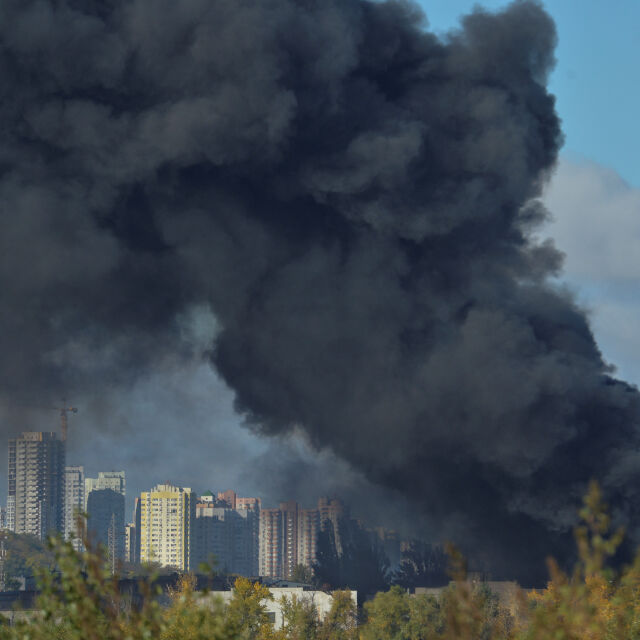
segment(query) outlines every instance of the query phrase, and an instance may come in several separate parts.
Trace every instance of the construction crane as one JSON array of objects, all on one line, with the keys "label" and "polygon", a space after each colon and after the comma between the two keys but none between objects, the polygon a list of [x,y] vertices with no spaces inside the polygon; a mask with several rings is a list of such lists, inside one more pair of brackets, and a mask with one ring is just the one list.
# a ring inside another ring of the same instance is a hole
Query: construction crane
[{"label": "construction crane", "polygon": [[28,409],[45,410],[52,410],[59,411],[61,420],[61,437],[62,441],[67,441],[68,421],[67,413],[78,413],[78,408],[71,406],[67,406],[67,401],[63,397],[62,402],[62,406],[46,406],[31,404],[16,404],[12,406],[23,407]]},{"label": "construction crane", "polygon": [[59,407],[50,407],[50,409],[59,411],[61,419],[61,438],[63,442],[67,440],[68,420],[67,413],[77,413],[78,409],[75,407],[66,405],[66,399],[62,399],[63,406]]}]

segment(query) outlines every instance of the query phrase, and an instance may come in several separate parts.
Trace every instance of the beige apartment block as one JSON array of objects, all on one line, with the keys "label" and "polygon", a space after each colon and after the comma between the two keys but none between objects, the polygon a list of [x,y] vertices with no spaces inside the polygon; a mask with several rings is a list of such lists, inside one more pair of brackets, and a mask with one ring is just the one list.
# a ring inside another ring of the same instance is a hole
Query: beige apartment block
[{"label": "beige apartment block", "polygon": [[294,501],[281,503],[277,509],[262,509],[260,513],[259,546],[260,575],[281,578],[287,578],[291,576],[296,565],[312,566],[316,556],[316,541],[320,524],[319,513],[317,509],[304,509]]},{"label": "beige apartment block", "polygon": [[182,571],[192,570],[192,527],[195,520],[196,497],[190,488],[183,488],[161,483],[150,491],[141,493],[140,504],[140,562],[156,562],[164,566],[174,567]]},{"label": "beige apartment block", "polygon": [[338,552],[343,552],[339,534],[339,523],[341,519],[348,516],[348,510],[339,499],[319,498],[317,509],[304,509],[294,501],[280,503],[279,507],[274,509],[261,509],[260,514],[259,541],[259,561],[260,575],[278,578],[289,578],[297,564],[312,567],[316,559],[317,547],[317,538],[319,531],[329,526],[333,526]]}]

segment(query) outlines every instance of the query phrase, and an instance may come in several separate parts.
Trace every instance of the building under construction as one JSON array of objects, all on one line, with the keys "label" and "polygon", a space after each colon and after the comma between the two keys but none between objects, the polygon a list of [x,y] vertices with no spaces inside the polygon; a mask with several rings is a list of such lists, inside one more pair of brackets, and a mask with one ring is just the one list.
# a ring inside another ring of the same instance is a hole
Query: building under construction
[{"label": "building under construction", "polygon": [[23,432],[18,438],[10,439],[8,445],[8,489],[6,523],[8,529],[20,534],[31,534],[44,540],[50,532],[65,532],[65,453],[68,425],[68,413],[77,413],[78,409],[69,405],[63,400],[62,406],[40,408],[60,412],[61,428],[60,438],[55,432]]}]

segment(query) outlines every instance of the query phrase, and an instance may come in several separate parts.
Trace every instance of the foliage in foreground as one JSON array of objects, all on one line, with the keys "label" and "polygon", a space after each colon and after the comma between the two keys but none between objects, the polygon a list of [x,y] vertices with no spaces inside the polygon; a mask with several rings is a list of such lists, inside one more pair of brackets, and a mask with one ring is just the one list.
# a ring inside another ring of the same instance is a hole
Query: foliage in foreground
[{"label": "foliage in foreground", "polygon": [[111,575],[109,562],[101,551],[78,553],[70,543],[55,538],[51,544],[56,571],[44,569],[38,577],[42,593],[37,602],[38,613],[28,613],[12,627],[0,625],[0,640],[295,640],[309,639],[326,640],[356,640],[356,609],[348,592],[334,592],[333,607],[321,624],[314,605],[305,600],[283,599],[282,606],[287,627],[280,631],[274,630],[264,603],[272,597],[267,587],[241,577],[235,581],[233,595],[226,606],[211,594],[194,590],[195,578],[188,574],[182,576],[178,586],[167,594],[153,588],[153,580],[140,581],[137,593],[121,593],[118,576]]},{"label": "foliage in foreground", "polygon": [[0,532],[0,543],[3,547],[5,555],[3,563],[4,583],[4,589],[9,590],[20,588],[21,580],[25,580],[28,585],[39,567],[50,569],[54,564],[54,556],[44,543],[34,536],[27,534],[18,534],[5,530]]},{"label": "foliage in foreground", "polygon": [[[103,557],[97,553],[77,554],[69,543],[56,541],[53,548],[58,572],[41,575],[42,593],[39,605],[42,613],[11,628],[0,628],[0,640],[427,640],[640,640],[640,555],[632,565],[617,573],[606,565],[621,542],[622,532],[609,533],[610,523],[596,484],[591,487],[581,514],[583,525],[575,531],[580,561],[570,576],[550,562],[551,578],[546,589],[527,595],[519,591],[507,607],[483,585],[472,585],[458,572],[450,585],[439,595],[411,595],[397,585],[366,603],[358,626],[356,609],[347,590],[335,592],[331,610],[321,623],[314,602],[294,596],[281,602],[286,627],[275,631],[269,620],[264,602],[272,597],[266,587],[241,577],[236,581],[233,596],[227,606],[195,590],[192,576],[184,576],[178,588],[169,594],[168,602],[162,603],[147,582],[140,585],[144,596],[141,606],[135,606],[131,597],[120,593],[116,579],[111,576]],[[463,564],[453,555],[454,570]]]},{"label": "foliage in foreground", "polygon": [[617,573],[607,565],[622,540],[622,531],[610,532],[610,520],[597,485],[592,484],[580,514],[583,524],[575,530],[580,560],[571,574],[563,573],[553,561],[549,562],[551,577],[546,589],[527,594],[517,589],[510,603],[502,603],[482,584],[470,584],[460,574],[438,598],[429,595],[411,596],[398,587],[379,594],[364,607],[367,617],[359,632],[363,640],[640,640],[640,553],[632,565]]}]

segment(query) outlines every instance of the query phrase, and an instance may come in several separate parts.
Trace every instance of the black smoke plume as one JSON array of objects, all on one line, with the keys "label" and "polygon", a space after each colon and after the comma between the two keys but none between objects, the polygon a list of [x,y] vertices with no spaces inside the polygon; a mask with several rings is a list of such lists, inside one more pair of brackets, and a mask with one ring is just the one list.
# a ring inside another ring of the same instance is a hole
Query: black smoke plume
[{"label": "black smoke plume", "polygon": [[0,5],[0,278],[0,381],[4,397],[126,383],[149,370],[168,353],[178,357],[186,350],[178,319],[197,306],[211,308],[221,329],[210,351],[213,364],[237,395],[237,406],[260,433],[279,434],[302,428],[316,447],[329,447],[371,480],[408,496],[416,508],[500,571],[528,578],[542,556],[556,549],[573,522],[576,504],[591,476],[603,482],[620,518],[631,526],[637,492],[638,393],[614,378],[596,346],[584,311],[548,279],[559,272],[562,257],[550,243],[536,243],[531,235],[547,215],[536,198],[553,168],[562,137],[553,99],[545,87],[556,39],[553,22],[536,1],[521,1],[494,15],[478,9],[444,40],[429,33],[421,11],[410,2],[350,0],[4,0]]}]

